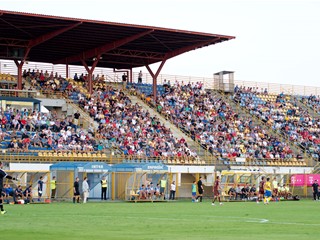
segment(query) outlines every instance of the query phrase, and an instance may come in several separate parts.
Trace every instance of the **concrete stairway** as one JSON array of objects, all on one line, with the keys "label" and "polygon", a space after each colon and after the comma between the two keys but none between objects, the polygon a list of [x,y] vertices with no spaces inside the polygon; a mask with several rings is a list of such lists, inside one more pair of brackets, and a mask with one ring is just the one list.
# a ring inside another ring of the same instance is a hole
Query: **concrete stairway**
[{"label": "concrete stairway", "polygon": [[[62,98],[65,100],[66,104],[67,105],[63,106],[64,110],[62,110],[67,112],[67,115],[72,115],[78,111],[80,114],[80,125],[82,125],[86,130],[91,124],[95,130],[96,129],[97,129],[99,124],[92,119],[88,113],[82,109],[76,104],[71,100],[67,98],[62,94],[50,94],[50,96],[45,96],[39,91],[37,91],[38,93],[37,97],[40,98],[60,99]],[[26,86],[29,87],[30,87],[30,85],[28,81],[25,81]]]},{"label": "concrete stairway", "polygon": [[[37,91],[38,93],[38,98],[42,98],[42,97],[55,99],[56,98],[64,98],[66,102],[66,107],[65,105],[66,110],[69,115],[72,115],[78,111],[80,114],[80,123],[84,128],[88,128],[91,125],[93,125],[94,129],[97,129],[98,127],[98,123],[93,120],[89,115],[89,114],[82,109],[76,104],[71,100],[67,98],[63,95],[59,94],[51,94],[50,97],[42,95],[43,94],[39,91]],[[32,86],[30,84],[28,81],[24,80],[25,87],[28,89],[28,88]]]},{"label": "concrete stairway", "polygon": [[75,113],[78,111],[80,114],[80,123],[84,128],[88,128],[91,124],[95,130],[96,129],[97,129],[99,124],[90,117],[91,116],[76,104],[71,101],[72,100],[66,99],[67,108],[67,112],[70,113],[74,114]]},{"label": "concrete stairway", "polygon": [[184,133],[177,127],[169,121],[167,120],[159,113],[154,109],[149,106],[142,100],[137,97],[138,96],[133,96],[128,94],[128,96],[131,100],[133,104],[137,103],[150,112],[150,114],[156,116],[163,125],[168,128],[172,130],[173,135],[179,139],[184,138],[186,141],[190,149],[196,151],[199,157],[202,157],[206,155],[206,150],[204,149],[196,142],[190,137]]},{"label": "concrete stairway", "polygon": [[313,173],[315,174],[319,174],[320,172],[320,162],[318,162],[314,167]]},{"label": "concrete stairway", "polygon": [[307,111],[311,116],[313,118],[319,118],[320,116],[316,111],[306,104],[302,102],[297,99],[296,100],[292,98],[294,97],[292,95],[291,97],[291,102],[295,101],[297,104],[297,106],[305,110],[307,110]]}]

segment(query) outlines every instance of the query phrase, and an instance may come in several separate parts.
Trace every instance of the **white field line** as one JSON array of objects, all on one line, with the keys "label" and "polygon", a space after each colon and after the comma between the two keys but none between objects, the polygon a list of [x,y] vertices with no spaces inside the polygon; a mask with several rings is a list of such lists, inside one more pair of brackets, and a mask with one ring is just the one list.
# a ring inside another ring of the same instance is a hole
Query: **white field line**
[{"label": "white field line", "polygon": [[[213,216],[211,217],[206,217],[202,220],[205,220],[217,222],[236,222],[243,221],[253,223],[265,223],[270,221],[266,219],[254,218],[241,217],[225,216]],[[194,217],[199,217],[191,215],[190,218],[166,218],[158,217],[160,218],[154,217],[142,217],[144,218],[137,216],[123,216],[123,218],[136,219],[143,219],[158,220],[173,221],[171,220],[182,221],[194,221]]]},{"label": "white field line", "polygon": [[[202,220],[206,221],[217,222],[242,222],[264,224],[272,224],[287,225],[308,226],[320,226],[320,223],[311,223],[287,222],[271,221],[267,219],[261,218],[240,217],[232,216],[207,216]],[[189,221],[193,222],[195,217],[200,217],[197,215],[183,215],[186,217],[191,217],[189,218],[170,218],[156,217],[134,216],[117,216],[111,215],[113,216],[96,216],[94,217],[108,218],[115,219],[113,218],[133,219],[144,220],[171,221]],[[84,215],[81,214],[76,216],[85,216],[87,217],[89,215]]]}]

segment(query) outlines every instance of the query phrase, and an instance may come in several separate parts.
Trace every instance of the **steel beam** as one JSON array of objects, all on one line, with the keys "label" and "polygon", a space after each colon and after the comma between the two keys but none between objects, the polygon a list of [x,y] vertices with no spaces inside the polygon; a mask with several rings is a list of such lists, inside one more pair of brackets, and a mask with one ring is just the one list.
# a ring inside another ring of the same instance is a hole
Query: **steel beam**
[{"label": "steel beam", "polygon": [[166,53],[164,59],[166,59],[166,60],[174,57],[189,51],[194,50],[198,48],[201,48],[210,44],[213,42],[218,42],[216,41],[220,38],[218,37],[214,38],[207,41],[202,41],[192,45],[180,48],[170,52]]},{"label": "steel beam", "polygon": [[30,40],[28,44],[28,47],[31,48],[36,46],[53,38],[59,35],[76,27],[82,24],[82,22],[77,22],[77,23],[70,25],[64,28],[60,29],[57,30],[43,35],[36,38]]},{"label": "steel beam", "polygon": [[116,49],[107,53],[108,56],[118,56],[136,58],[140,58],[145,59],[147,58],[153,60],[157,60],[159,61],[163,59],[165,55],[166,54],[160,53],[151,52],[143,51],[132,50],[120,49]]},{"label": "steel beam", "polygon": [[115,49],[135,40],[140,38],[153,32],[155,30],[149,30],[131,36],[120,39],[110,43],[107,43],[99,47],[85,51],[77,55],[76,55],[55,61],[54,60],[54,64],[62,63],[69,63],[78,62],[82,60],[83,59],[89,59],[94,57],[100,54],[100,55],[109,51]]},{"label": "steel beam", "polygon": [[[116,69],[126,69],[132,67],[140,67],[145,65],[145,63],[141,63],[127,62],[114,61],[108,60],[104,60],[102,61],[101,62],[101,63],[105,63],[109,65],[109,66],[113,64],[122,65],[123,65],[123,67],[119,67]],[[111,68],[113,68],[112,66]],[[108,66],[107,67],[108,69]]]},{"label": "steel beam", "polygon": [[150,65],[146,65],[146,67],[149,73],[152,77],[153,78],[154,78],[154,74],[152,70],[149,66]]}]

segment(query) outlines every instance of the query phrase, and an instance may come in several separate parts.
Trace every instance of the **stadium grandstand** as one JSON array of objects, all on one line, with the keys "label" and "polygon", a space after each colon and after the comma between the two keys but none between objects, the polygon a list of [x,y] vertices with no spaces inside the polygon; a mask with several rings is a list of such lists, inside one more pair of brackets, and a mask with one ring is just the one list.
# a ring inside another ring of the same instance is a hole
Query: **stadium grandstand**
[{"label": "stadium grandstand", "polygon": [[[0,10],[0,29],[7,28],[0,39],[0,73],[1,127],[0,131],[1,151],[0,158],[9,164],[18,163],[28,172],[27,164],[52,164],[63,161],[82,162],[103,162],[113,166],[120,164],[139,166],[143,164],[156,164],[169,166],[170,178],[176,181],[182,197],[187,195],[189,182],[204,175],[207,188],[213,185],[214,173],[226,171],[287,175],[318,172],[320,157],[320,112],[319,88],[254,82],[234,81],[234,72],[222,71],[209,78],[178,76],[160,74],[162,68],[169,59],[189,51],[234,39],[230,36],[135,25],[13,12]],[[112,199],[123,199],[124,190],[112,182],[112,188],[119,188],[112,192]],[[160,62],[159,68],[153,73],[149,65]],[[146,67],[147,72],[134,72],[136,67]],[[95,41],[86,40],[89,34]],[[284,180],[289,183],[290,177]],[[169,36],[172,41],[166,41]]]}]

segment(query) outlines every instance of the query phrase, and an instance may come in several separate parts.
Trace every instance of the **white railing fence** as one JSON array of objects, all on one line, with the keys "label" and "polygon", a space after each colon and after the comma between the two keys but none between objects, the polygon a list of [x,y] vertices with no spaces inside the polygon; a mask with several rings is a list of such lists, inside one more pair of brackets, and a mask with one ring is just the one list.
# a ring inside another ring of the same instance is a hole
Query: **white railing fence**
[{"label": "white railing fence", "polygon": [[[269,93],[279,94],[281,92],[292,95],[301,95],[308,96],[312,94],[317,96],[320,95],[320,87],[296,85],[272,83],[249,81],[235,80],[234,85],[249,87],[251,87],[259,90],[263,89],[267,89]],[[215,89],[216,87],[213,77],[201,77],[187,76],[163,74],[158,75],[158,84],[163,84],[164,80],[170,81],[172,84],[176,81],[182,83],[202,82],[205,88],[210,89]],[[23,66],[23,70],[28,69],[37,71],[37,69],[45,71],[57,73],[63,77],[66,77],[66,65],[55,65],[48,63],[30,62],[26,62]],[[114,72],[113,69],[96,67],[93,74],[97,77],[97,74],[104,75],[107,82],[117,82],[121,81],[122,72]],[[12,75],[17,75],[17,70],[16,66],[14,62],[9,60],[0,60],[0,73],[8,73]],[[81,73],[86,74],[86,69],[82,66],[69,65],[68,68],[69,77],[72,79],[76,72],[80,77]],[[143,83],[152,83],[152,79],[151,75],[147,72],[143,72]],[[132,77],[133,82],[138,82],[138,72],[133,72]]]}]

